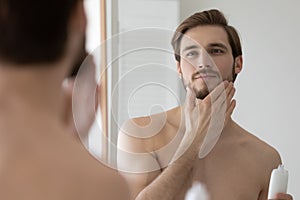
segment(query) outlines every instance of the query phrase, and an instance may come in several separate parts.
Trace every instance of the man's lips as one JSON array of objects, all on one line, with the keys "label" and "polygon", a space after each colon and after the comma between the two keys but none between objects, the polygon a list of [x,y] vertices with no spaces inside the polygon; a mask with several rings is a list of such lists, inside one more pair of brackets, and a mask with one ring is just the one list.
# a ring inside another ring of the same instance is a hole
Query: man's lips
[{"label": "man's lips", "polygon": [[210,74],[197,74],[193,76],[193,79],[200,79],[215,78],[216,76],[217,75]]}]

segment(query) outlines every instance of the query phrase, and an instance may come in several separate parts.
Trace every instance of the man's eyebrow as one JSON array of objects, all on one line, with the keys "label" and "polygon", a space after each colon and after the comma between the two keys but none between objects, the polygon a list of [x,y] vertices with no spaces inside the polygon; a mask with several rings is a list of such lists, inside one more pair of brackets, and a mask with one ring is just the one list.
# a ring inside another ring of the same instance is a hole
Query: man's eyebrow
[{"label": "man's eyebrow", "polygon": [[224,44],[220,43],[211,43],[207,46],[210,47],[218,47],[222,48],[226,50],[228,49]]},{"label": "man's eyebrow", "polygon": [[183,50],[183,52],[189,50],[199,48],[199,46],[197,45],[192,45],[185,47]]},{"label": "man's eyebrow", "polygon": [[[221,43],[211,43],[206,46],[210,48],[214,47],[218,47],[222,48],[226,50],[229,48],[225,47],[227,46]],[[191,45],[186,47],[183,49],[183,53],[184,52],[188,50],[200,48],[202,48],[198,45]]]}]

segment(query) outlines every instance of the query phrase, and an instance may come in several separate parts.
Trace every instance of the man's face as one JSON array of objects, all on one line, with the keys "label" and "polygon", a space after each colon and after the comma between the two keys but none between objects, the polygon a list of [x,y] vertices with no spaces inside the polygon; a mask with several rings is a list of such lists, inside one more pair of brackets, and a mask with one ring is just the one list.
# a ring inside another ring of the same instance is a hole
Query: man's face
[{"label": "man's face", "polygon": [[73,106],[73,115],[76,129],[81,138],[84,139],[86,138],[90,128],[95,119],[96,112],[98,105],[98,92],[97,83],[95,77],[95,73],[96,67],[92,56],[89,55],[82,64],[75,81],[74,86],[72,100],[73,98],[72,108]]},{"label": "man's face", "polygon": [[224,80],[233,81],[233,73],[236,73],[233,68],[235,64],[232,54],[232,50],[228,40],[227,34],[223,28],[218,26],[207,25],[205,26],[198,26],[187,31],[184,35],[181,41],[180,52],[181,60],[178,64],[178,71],[182,76],[183,82],[186,88],[188,86],[195,91],[197,98],[202,99],[206,97],[216,86]]}]

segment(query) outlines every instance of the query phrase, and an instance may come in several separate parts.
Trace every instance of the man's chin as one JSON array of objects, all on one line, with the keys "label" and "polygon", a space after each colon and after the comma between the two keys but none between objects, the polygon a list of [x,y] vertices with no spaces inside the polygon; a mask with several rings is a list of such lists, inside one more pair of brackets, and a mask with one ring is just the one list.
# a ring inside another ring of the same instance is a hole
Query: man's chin
[{"label": "man's chin", "polygon": [[196,92],[196,98],[202,100],[210,93],[206,90],[207,91],[200,91]]}]

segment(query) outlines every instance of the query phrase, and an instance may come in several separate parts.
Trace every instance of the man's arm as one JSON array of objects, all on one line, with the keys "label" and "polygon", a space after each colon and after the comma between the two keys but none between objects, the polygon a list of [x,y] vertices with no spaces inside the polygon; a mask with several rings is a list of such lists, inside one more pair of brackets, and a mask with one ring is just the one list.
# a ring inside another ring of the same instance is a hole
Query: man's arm
[{"label": "man's arm", "polygon": [[123,124],[119,132],[118,139],[118,152],[117,159],[118,169],[128,182],[132,195],[132,199],[135,199],[137,195],[155,179],[161,172],[160,166],[157,160],[152,154],[148,152],[148,147],[144,139],[136,138],[126,132],[130,129],[130,134],[135,134],[134,132],[139,130],[133,130],[127,127],[132,127],[133,121],[129,120]]},{"label": "man's arm", "polygon": [[[126,171],[131,173],[123,173],[131,186],[134,198],[139,199],[174,199],[183,198],[187,190],[191,183],[196,160],[198,160],[198,155],[200,148],[210,124],[210,120],[212,115],[219,112],[221,107],[227,107],[226,118],[230,117],[236,103],[232,99],[234,92],[233,85],[225,82],[226,93],[224,90],[224,86],[222,82],[213,92],[200,102],[195,99],[195,94],[190,90],[187,91],[187,96],[184,114],[186,118],[186,126],[184,135],[179,146],[172,156],[172,159],[168,166],[163,170],[160,168],[160,164],[155,155],[155,153],[151,153],[151,148],[146,143],[146,139],[139,139],[131,135],[138,134],[138,130],[128,128],[126,123],[120,131],[118,144],[119,150],[122,149],[127,152],[144,153],[140,158],[137,154],[134,156],[122,153],[118,153],[118,167],[120,171]],[[227,98],[220,98],[225,93]]]},{"label": "man's arm", "polygon": [[[169,164],[165,169],[161,169],[161,166],[154,153],[147,152],[147,146],[142,139],[137,139],[124,133],[124,128],[119,134],[119,139],[118,144],[119,148],[118,159],[118,168],[128,181],[132,194],[133,199],[173,199],[179,195],[185,193],[191,179],[195,160],[197,159],[198,151],[193,152],[190,150],[176,160]],[[130,155],[124,152],[120,153],[120,149],[133,152],[139,152],[140,155],[136,154]]]},{"label": "man's arm", "polygon": [[[131,200],[129,188],[124,178],[117,171],[107,168],[103,169],[105,167],[103,167],[101,173],[101,175],[100,179],[98,179],[99,184],[91,184],[92,191],[88,194],[92,195],[89,197],[87,196],[83,199],[92,199],[119,200]],[[96,196],[91,196],[94,194]]]}]

